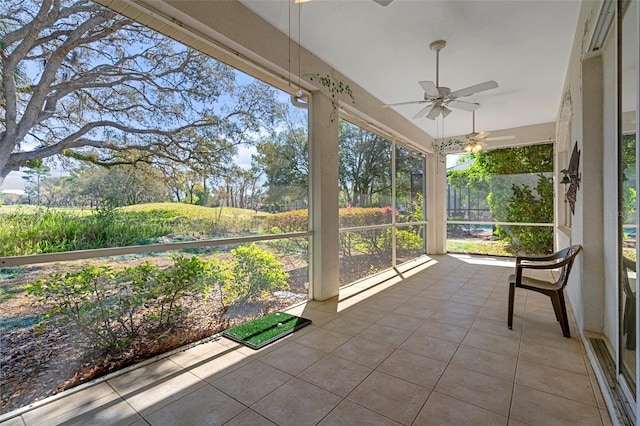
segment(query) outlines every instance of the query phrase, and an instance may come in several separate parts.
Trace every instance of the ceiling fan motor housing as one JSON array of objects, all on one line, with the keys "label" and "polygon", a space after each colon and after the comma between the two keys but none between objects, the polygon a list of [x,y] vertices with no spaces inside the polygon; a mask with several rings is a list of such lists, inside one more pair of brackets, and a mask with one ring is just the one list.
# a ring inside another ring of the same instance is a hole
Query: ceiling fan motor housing
[{"label": "ceiling fan motor housing", "polygon": [[438,87],[438,91],[439,91],[441,97],[446,98],[451,93],[451,89],[447,87]]}]

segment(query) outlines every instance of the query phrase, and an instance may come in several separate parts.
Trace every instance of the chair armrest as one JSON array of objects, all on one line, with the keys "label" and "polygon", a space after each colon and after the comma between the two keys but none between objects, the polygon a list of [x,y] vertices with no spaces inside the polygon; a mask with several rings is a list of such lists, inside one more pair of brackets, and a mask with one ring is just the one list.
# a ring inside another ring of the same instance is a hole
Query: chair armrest
[{"label": "chair armrest", "polygon": [[563,257],[557,253],[552,253],[554,254],[546,255],[536,255],[524,254],[520,254],[516,256],[516,261],[520,260],[533,261],[547,261],[557,259]]},{"label": "chair armrest", "polygon": [[623,256],[623,267],[632,271],[636,272],[636,264],[635,260],[630,259],[625,256]]},{"label": "chair armrest", "polygon": [[562,260],[558,261],[557,259],[551,260],[535,261],[527,259],[523,259],[520,261],[516,260],[516,269],[555,269],[563,266],[564,264]]},{"label": "chair armrest", "polygon": [[582,249],[582,245],[574,245],[551,255],[545,256],[516,256],[516,282],[521,282],[524,269],[528,269],[549,270],[562,268],[573,263],[573,261]]},{"label": "chair armrest", "polygon": [[560,268],[568,264],[577,253],[573,256],[566,257],[558,256],[546,256],[542,258],[522,257],[516,257],[516,269],[547,269],[547,270]]},{"label": "chair armrest", "polygon": [[[532,269],[552,269],[556,267],[555,265],[561,263],[566,257],[567,251],[570,249],[566,249],[561,251],[547,255],[528,255],[528,254],[516,256],[516,266],[523,264],[532,265]],[[533,265],[545,265],[548,267],[535,266]]]}]

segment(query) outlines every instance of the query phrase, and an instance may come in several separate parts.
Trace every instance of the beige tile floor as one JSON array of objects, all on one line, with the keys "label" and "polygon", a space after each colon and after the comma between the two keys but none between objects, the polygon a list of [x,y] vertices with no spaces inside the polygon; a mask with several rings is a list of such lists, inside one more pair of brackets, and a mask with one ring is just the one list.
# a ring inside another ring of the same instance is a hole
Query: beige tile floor
[{"label": "beige tile floor", "polygon": [[34,409],[8,420],[2,425],[215,425],[398,425],[525,425],[612,424],[573,321],[571,339],[563,338],[548,299],[536,293],[517,290],[513,331],[506,328],[507,276],[514,268],[506,261],[493,262],[466,256],[435,256],[432,260],[366,291],[364,282],[344,289],[339,301],[310,302],[292,311],[313,320],[313,324],[261,350],[254,351],[222,338],[194,347]]}]

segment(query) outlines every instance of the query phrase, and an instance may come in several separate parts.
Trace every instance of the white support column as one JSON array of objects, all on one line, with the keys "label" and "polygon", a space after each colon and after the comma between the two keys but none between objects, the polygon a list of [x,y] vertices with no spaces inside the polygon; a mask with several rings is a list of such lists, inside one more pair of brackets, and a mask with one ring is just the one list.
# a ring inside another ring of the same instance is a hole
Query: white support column
[{"label": "white support column", "polygon": [[309,109],[309,151],[311,168],[310,184],[311,200],[310,211],[313,236],[310,256],[312,272],[312,281],[313,285],[312,296],[314,300],[325,300],[338,295],[339,291],[339,245],[338,184],[338,118],[330,99],[321,93],[317,92],[310,96]]},{"label": "white support column", "polygon": [[[604,237],[603,221],[604,217],[603,166],[603,77],[602,58],[599,54],[584,58],[582,64],[582,117],[582,139],[580,169],[582,179],[576,202],[576,213],[574,217],[574,227],[579,230],[573,243],[583,244],[582,268],[578,268],[582,273],[581,301],[582,305],[581,314],[575,315],[579,327],[586,331],[602,333],[604,329],[604,306],[605,294],[604,263],[605,255],[603,251]],[[567,288],[573,291],[571,281]]]},{"label": "white support column", "polygon": [[429,155],[427,159],[427,219],[429,223],[428,231],[427,254],[442,254],[446,253],[446,173],[446,168],[445,164],[441,162],[437,156]]}]

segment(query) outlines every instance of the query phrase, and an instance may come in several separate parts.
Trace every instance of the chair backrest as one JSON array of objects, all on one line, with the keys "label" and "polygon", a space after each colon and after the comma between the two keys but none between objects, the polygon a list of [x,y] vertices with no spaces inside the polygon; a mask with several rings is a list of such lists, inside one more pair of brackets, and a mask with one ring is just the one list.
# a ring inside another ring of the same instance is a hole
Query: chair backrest
[{"label": "chair backrest", "polygon": [[555,253],[559,255],[557,258],[563,258],[556,266],[562,268],[557,284],[560,288],[564,288],[567,284],[569,275],[572,268],[573,263],[576,257],[582,249],[582,245],[573,245]]}]

